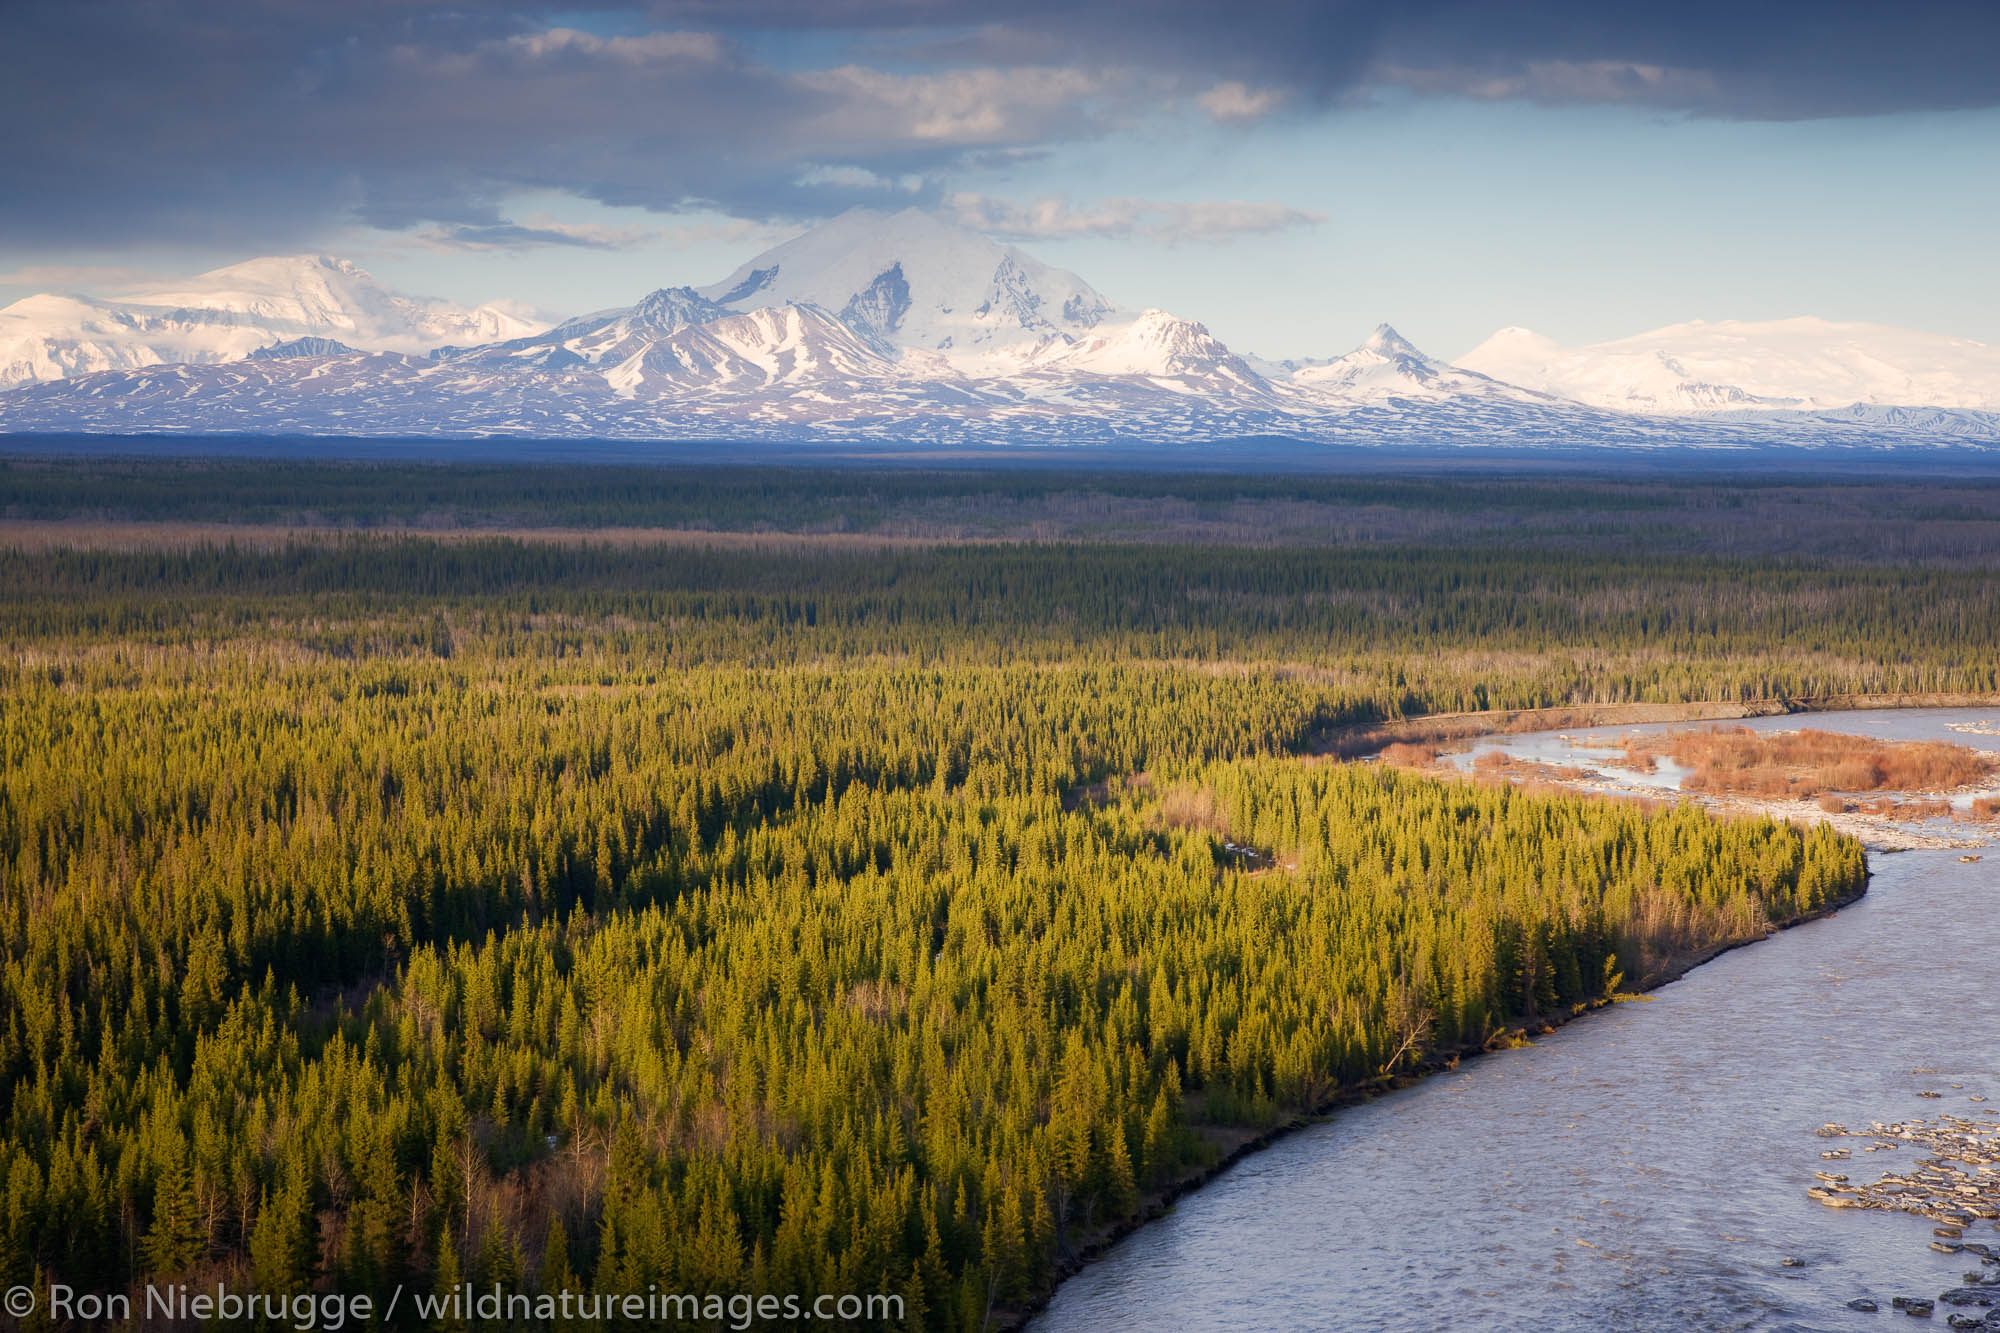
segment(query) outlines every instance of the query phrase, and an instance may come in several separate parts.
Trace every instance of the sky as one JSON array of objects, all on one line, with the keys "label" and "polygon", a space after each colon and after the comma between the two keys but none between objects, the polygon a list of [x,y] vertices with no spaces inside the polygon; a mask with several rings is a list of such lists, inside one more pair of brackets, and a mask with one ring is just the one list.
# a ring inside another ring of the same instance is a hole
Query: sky
[{"label": "sky", "polygon": [[1508,324],[1580,344],[1687,320],[1809,315],[1903,325],[2000,343],[2000,4],[1979,0],[1618,3],[1530,0],[1124,0],[641,0],[602,7],[384,0],[13,0],[0,14],[0,304],[44,289],[101,295],[259,255],[320,251],[353,258],[395,288],[472,303],[507,297],[557,316],[628,303],[657,286],[712,282],[758,251],[850,206],[929,208],[1076,271],[1119,304],[1195,317],[1237,350],[1275,357],[1337,355],[1385,320],[1428,351],[1454,357]]}]

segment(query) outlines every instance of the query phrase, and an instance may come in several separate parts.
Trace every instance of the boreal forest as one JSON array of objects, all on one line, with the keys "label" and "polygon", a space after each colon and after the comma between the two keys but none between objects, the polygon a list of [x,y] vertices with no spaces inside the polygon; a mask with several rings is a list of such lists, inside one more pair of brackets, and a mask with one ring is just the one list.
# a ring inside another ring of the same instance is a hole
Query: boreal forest
[{"label": "boreal forest", "polygon": [[[1409,482],[1247,488],[1196,478],[1170,492],[1120,481],[813,480],[744,473],[562,483],[526,472],[255,467],[119,471],[10,465],[0,482],[0,1286],[234,1282],[273,1291],[508,1290],[896,1294],[896,1328],[981,1331],[1014,1323],[1095,1245],[1244,1144],[1346,1098],[1570,1017],[1863,891],[1862,847],[1829,829],[1420,775],[1338,755],[1346,730],[1407,715],[1627,702],[1762,701],[2000,689],[2000,584],[1954,557],[1958,536],[1861,566],[1775,549],[1765,508],[1719,527],[1699,487],[1576,487],[1594,518],[1541,545],[1478,537],[1507,488]],[[1214,540],[1247,506],[1305,529],[1336,513],[1358,525],[1337,541]],[[792,519],[831,489],[855,518],[843,531],[804,532]],[[1183,527],[1173,541],[1091,533],[1167,509]],[[560,532],[512,521],[547,488]],[[239,533],[211,523],[213,504],[252,518]]]}]

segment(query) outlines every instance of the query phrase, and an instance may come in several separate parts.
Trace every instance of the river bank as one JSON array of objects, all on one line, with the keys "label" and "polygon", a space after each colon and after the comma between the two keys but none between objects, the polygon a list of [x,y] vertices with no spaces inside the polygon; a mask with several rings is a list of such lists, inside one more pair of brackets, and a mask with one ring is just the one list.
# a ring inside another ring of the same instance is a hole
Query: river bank
[{"label": "river bank", "polygon": [[1690,701],[1678,703],[1613,703],[1551,706],[1543,708],[1424,714],[1385,722],[1359,724],[1335,729],[1314,740],[1308,752],[1344,759],[1366,757],[1392,744],[1457,742],[1504,734],[1703,721],[1722,721],[1816,713],[1907,709],[2000,707],[2000,693],[1939,692],[1884,694],[1840,694],[1780,700],[1726,701]]},{"label": "river bank", "polygon": [[[1065,1282],[1099,1262],[1119,1242],[1169,1214],[1178,1201],[1208,1185],[1250,1157],[1346,1111],[1412,1087],[1437,1074],[1450,1072],[1478,1056],[1519,1049],[1584,1017],[1621,1003],[1647,1000],[1656,991],[1722,955],[1767,940],[1779,932],[1825,918],[1862,899],[1867,891],[1867,876],[1850,892],[1817,910],[1770,923],[1762,933],[1724,941],[1668,959],[1627,992],[1502,1028],[1483,1041],[1429,1053],[1421,1065],[1341,1090],[1321,1104],[1256,1133],[1201,1125],[1196,1131],[1221,1151],[1216,1160],[1146,1194],[1138,1214],[1095,1229],[1056,1268],[1054,1284],[1033,1302],[995,1318],[995,1328],[1024,1328],[1049,1306]],[[1577,710],[1520,710],[1508,717],[1545,717],[1553,711],[1572,719]],[[1640,705],[1626,709],[1662,712],[1668,707]],[[1679,720],[1648,715],[1643,721]]]},{"label": "river bank", "polygon": [[[1737,769],[1695,785],[1688,769],[1646,749],[1635,762],[1629,746],[1656,743],[1683,722],[1715,719],[1598,718],[1550,732],[1527,732],[1508,726],[1456,740],[1389,743],[1379,753],[1382,760],[1429,774],[1509,781],[1535,788],[1617,799],[1693,801],[1720,818],[1772,818],[1804,827],[1824,823],[1877,851],[1970,850],[1988,847],[2000,830],[2000,771],[1949,786],[1876,787],[1835,793],[1824,780],[1800,786],[1794,796],[1765,794],[1771,785],[1748,779]],[[1766,736],[1805,729],[1786,725],[1786,719],[1843,714],[1855,725],[1825,722],[1811,728],[1858,747],[1856,752],[1886,763],[1897,749],[1878,734],[1887,716],[1918,718],[1935,715],[1940,707],[1929,701],[1899,709],[1820,709],[1748,716],[1743,730]],[[1962,752],[1984,748],[1972,742],[1998,724],[1989,713],[1979,720],[1946,724],[1945,744]],[[1784,769],[1759,770],[1784,791]]]},{"label": "river bank", "polygon": [[1476,1057],[1521,1049],[1583,1018],[1620,1004],[1648,1001],[1652,992],[1680,980],[1692,970],[1727,954],[1764,941],[1781,932],[1826,918],[1861,900],[1868,890],[1865,877],[1859,889],[1816,911],[1773,923],[1764,934],[1719,943],[1672,959],[1634,990],[1538,1018],[1530,1023],[1505,1027],[1482,1042],[1431,1054],[1420,1066],[1343,1090],[1316,1107],[1259,1132],[1229,1131],[1210,1126],[1200,1130],[1209,1141],[1227,1145],[1223,1157],[1185,1175],[1164,1189],[1148,1192],[1139,1214],[1096,1229],[1071,1257],[1057,1265],[1054,1285],[1034,1302],[993,1321],[995,1330],[1024,1329],[1049,1306],[1064,1283],[1099,1262],[1119,1242],[1169,1214],[1178,1200],[1205,1187],[1250,1157],[1344,1112],[1419,1084],[1437,1074],[1454,1071]]},{"label": "river bank", "polygon": [[[1718,1326],[1775,1333],[1869,1327],[1854,1299],[1879,1299],[1956,1281],[1952,1258],[1929,1249],[1928,1223],[1825,1209],[1805,1194],[1823,1167],[1814,1130],[1825,1122],[1901,1121],[1929,1108],[2000,1100],[2000,1064],[1963,1036],[2000,1020],[2000,996],[1985,984],[1983,961],[2000,942],[1991,906],[1998,862],[1932,849],[1887,856],[1872,852],[1867,893],[1817,917],[1813,931],[1773,930],[1755,952],[1737,946],[1678,961],[1638,1003],[1588,1009],[1597,1019],[1494,1060],[1436,1061],[1424,1076],[1340,1100],[1337,1113],[1297,1119],[1177,1191],[1178,1204],[1073,1271],[1033,1326],[1042,1333],[1163,1325],[1192,1330],[1505,1327],[1525,1321],[1559,1333]],[[1984,740],[1992,717],[1901,712],[1854,717],[1851,729],[1877,738]],[[1951,996],[1949,1023],[1928,998]]]}]

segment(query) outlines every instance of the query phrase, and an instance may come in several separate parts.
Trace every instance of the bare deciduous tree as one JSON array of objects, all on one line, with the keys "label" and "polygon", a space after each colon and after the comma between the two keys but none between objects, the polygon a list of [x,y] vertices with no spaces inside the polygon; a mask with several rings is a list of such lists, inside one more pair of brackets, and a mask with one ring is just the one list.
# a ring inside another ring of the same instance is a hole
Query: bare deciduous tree
[{"label": "bare deciduous tree", "polygon": [[1420,1051],[1435,1022],[1435,1013],[1423,992],[1409,983],[1405,977],[1398,976],[1393,985],[1389,999],[1389,1015],[1392,1033],[1399,1042],[1379,1072],[1386,1075],[1393,1071],[1406,1055]]}]

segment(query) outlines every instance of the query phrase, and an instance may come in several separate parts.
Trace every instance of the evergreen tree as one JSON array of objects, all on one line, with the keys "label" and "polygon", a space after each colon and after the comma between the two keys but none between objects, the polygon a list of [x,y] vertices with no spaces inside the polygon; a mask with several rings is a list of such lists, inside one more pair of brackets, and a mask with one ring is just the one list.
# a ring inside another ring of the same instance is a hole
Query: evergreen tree
[{"label": "evergreen tree", "polygon": [[159,1276],[178,1275],[188,1270],[203,1257],[204,1231],[184,1145],[176,1139],[164,1155],[154,1186],[152,1218],[141,1249],[147,1273]]}]

